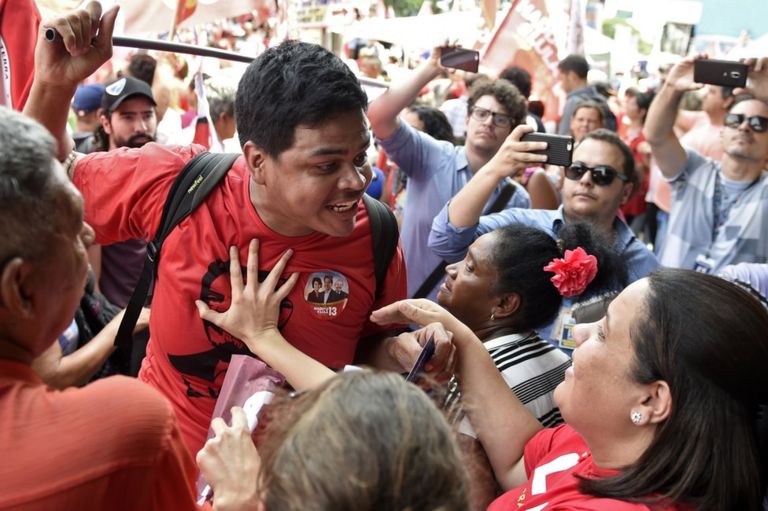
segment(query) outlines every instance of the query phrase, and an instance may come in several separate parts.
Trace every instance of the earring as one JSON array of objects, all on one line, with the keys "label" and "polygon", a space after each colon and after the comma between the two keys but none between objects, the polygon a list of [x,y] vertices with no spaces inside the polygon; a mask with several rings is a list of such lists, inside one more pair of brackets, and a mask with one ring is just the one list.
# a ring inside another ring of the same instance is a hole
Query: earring
[{"label": "earring", "polygon": [[490,317],[490,321],[494,321],[495,320],[495,316],[494,313],[491,313]]},{"label": "earring", "polygon": [[638,425],[642,422],[643,418],[643,416],[640,412],[634,411],[632,412],[631,413],[631,420],[633,424]]}]

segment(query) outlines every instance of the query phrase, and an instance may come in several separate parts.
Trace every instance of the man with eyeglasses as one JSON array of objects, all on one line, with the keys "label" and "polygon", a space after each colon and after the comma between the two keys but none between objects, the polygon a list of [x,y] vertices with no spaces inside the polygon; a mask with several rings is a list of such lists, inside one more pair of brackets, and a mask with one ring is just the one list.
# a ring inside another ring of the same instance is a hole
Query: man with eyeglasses
[{"label": "man with eyeglasses", "polygon": [[[401,111],[413,102],[423,87],[445,70],[440,64],[440,48],[434,48],[431,57],[415,70],[407,80],[393,86],[369,105],[368,117],[377,140],[391,158],[408,177],[407,193],[401,229],[401,237],[406,263],[409,295],[436,299],[438,284],[445,275],[440,266],[444,261],[426,247],[432,220],[442,206],[470,181],[473,175],[493,157],[514,127],[525,122],[526,100],[513,85],[505,80],[477,80],[470,92],[466,125],[466,141],[464,146],[455,146],[449,142],[439,141],[413,128],[398,117]],[[530,200],[525,188],[509,180],[497,186],[489,196],[486,207],[490,207],[502,194],[505,186],[513,193],[502,207],[530,208]]]},{"label": "man with eyeglasses", "polygon": [[[560,228],[566,223],[579,221],[587,223],[610,242],[626,263],[628,284],[643,277],[659,266],[656,258],[617,215],[620,206],[626,202],[638,181],[631,150],[614,131],[599,129],[587,134],[574,151],[572,165],[565,169],[565,177],[562,189],[563,203],[557,210],[529,209],[509,209],[490,215],[483,215],[483,205],[499,181],[525,168],[545,162],[546,156],[532,152],[546,149],[545,142],[524,142],[519,139],[526,133],[533,131],[531,127],[523,125],[515,128],[495,157],[476,173],[475,177],[440,212],[434,220],[429,239],[429,248],[449,261],[457,261],[463,258],[468,248],[477,237],[506,225],[521,224],[537,228],[557,239]],[[541,336],[564,350],[574,349],[575,345],[570,335],[570,325],[574,324],[576,308],[585,305],[589,299],[609,297],[619,289],[603,289],[596,296],[564,298],[560,313],[552,322],[536,330]]]},{"label": "man with eyeglasses", "polygon": [[694,58],[686,58],[673,67],[649,111],[644,133],[660,169],[673,188],[672,203],[666,240],[660,254],[661,263],[665,266],[693,269],[708,273],[718,273],[727,265],[744,262],[753,263],[768,263],[768,175],[765,171],[768,154],[768,72],[765,59],[748,61],[754,96],[740,96],[725,116],[721,135],[723,155],[719,162],[704,157],[695,151],[683,147],[673,131],[675,112],[684,92],[703,87],[693,81]]}]

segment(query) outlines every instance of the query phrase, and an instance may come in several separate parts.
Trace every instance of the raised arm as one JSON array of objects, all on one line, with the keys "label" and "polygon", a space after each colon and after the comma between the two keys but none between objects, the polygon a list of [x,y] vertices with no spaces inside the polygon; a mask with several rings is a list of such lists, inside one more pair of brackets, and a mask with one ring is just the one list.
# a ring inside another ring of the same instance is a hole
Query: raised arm
[{"label": "raised arm", "polygon": [[683,95],[687,91],[699,89],[703,86],[693,82],[694,57],[689,57],[679,62],[673,66],[659,92],[654,99],[649,109],[643,131],[646,139],[650,145],[652,153],[663,175],[670,178],[675,176],[685,167],[687,160],[686,153],[674,132],[674,127],[679,105]]},{"label": "raised arm", "polygon": [[[32,362],[32,368],[48,386],[59,389],[86,384],[91,377],[100,369],[115,349],[114,343],[120,323],[124,314],[124,309],[111,320],[87,343],[69,355],[64,356],[58,341],[54,342],[49,349]],[[133,332],[138,332],[147,328],[149,323],[150,309],[143,308]]]},{"label": "raised arm", "polygon": [[[63,160],[73,147],[73,143],[66,131],[66,124],[71,100],[78,84],[94,72],[112,56],[112,34],[119,6],[116,5],[102,15],[101,5],[97,2],[91,2],[83,9],[67,13],[41,23],[35,53],[35,74],[28,101],[25,106],[24,113],[40,122],[52,133],[59,143],[59,159]],[[54,29],[61,35],[54,41],[46,41],[45,31],[50,28]]]},{"label": "raised arm", "polygon": [[546,149],[547,144],[543,142],[523,142],[519,140],[525,133],[534,132],[533,128],[524,124],[516,127],[509,135],[501,147],[490,161],[475,173],[471,180],[452,199],[448,207],[448,219],[456,227],[468,227],[476,224],[483,212],[483,208],[493,193],[500,180],[513,176],[536,163],[544,163],[547,156],[530,152]]},{"label": "raised arm", "polygon": [[393,85],[369,105],[367,115],[374,133],[378,137],[382,139],[388,138],[398,129],[400,121],[398,117],[401,111],[412,103],[422,88],[439,75],[443,68],[439,63],[441,49],[438,47],[433,50],[431,56],[411,73],[405,81]]},{"label": "raised arm", "polygon": [[249,245],[245,283],[244,285],[237,247],[230,247],[230,276],[232,291],[231,307],[223,313],[214,312],[201,300],[195,301],[201,318],[225,330],[245,343],[250,351],[271,367],[282,374],[296,390],[303,390],[315,387],[334,375],[333,371],[294,347],[279,332],[277,324],[279,312],[279,304],[289,293],[297,281],[299,274],[295,272],[276,290],[278,280],[292,254],[291,250],[286,251],[262,284],[258,282],[258,241],[253,239]]},{"label": "raised arm", "polygon": [[[523,484],[527,479],[524,466],[524,446],[543,427],[508,387],[482,343],[469,328],[437,304],[425,299],[398,301],[374,312],[371,317],[373,321],[384,324],[394,322],[413,322],[423,326],[438,323],[451,334],[457,357],[456,368],[463,400],[473,426],[488,456],[497,479],[504,489],[509,489]],[[426,330],[425,334],[433,333]]]}]

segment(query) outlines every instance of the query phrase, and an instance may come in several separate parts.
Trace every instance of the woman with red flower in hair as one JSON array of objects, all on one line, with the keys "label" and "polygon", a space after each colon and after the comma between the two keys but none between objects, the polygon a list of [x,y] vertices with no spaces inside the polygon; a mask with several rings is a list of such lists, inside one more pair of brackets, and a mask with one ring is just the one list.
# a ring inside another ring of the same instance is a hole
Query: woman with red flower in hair
[{"label": "woman with red flower in hair", "polygon": [[[581,295],[596,295],[607,289],[622,289],[626,283],[626,269],[623,261],[607,241],[586,223],[575,222],[561,227],[558,242],[542,230],[519,224],[503,227],[479,237],[469,248],[464,260],[447,266],[445,280],[438,290],[437,302],[470,328],[483,343],[506,383],[541,424],[549,427],[561,424],[562,418],[553,397],[554,389],[563,379],[570,362],[568,355],[539,336],[535,328],[551,322],[561,308],[565,296],[576,300]],[[495,496],[496,486],[483,452],[475,442],[462,436],[461,443],[466,450],[476,453],[474,467],[486,465],[487,470],[471,470],[474,509],[484,508]],[[455,379],[450,385],[446,403],[450,410],[460,402]],[[460,430],[472,437],[472,430],[465,427]]]}]

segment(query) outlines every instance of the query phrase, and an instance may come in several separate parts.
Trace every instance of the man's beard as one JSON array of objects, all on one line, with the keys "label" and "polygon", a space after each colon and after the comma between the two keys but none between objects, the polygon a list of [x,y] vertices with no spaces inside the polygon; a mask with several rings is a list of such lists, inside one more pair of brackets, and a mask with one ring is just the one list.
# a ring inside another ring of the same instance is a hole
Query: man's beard
[{"label": "man's beard", "polygon": [[115,146],[120,147],[139,148],[148,143],[155,141],[155,137],[147,134],[134,134],[126,140],[115,140]]}]

